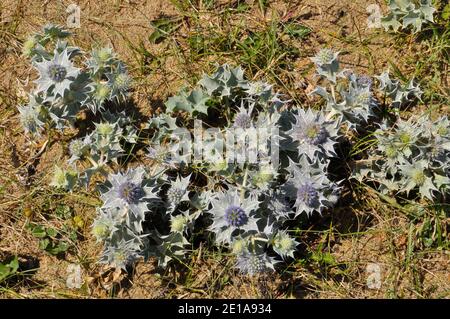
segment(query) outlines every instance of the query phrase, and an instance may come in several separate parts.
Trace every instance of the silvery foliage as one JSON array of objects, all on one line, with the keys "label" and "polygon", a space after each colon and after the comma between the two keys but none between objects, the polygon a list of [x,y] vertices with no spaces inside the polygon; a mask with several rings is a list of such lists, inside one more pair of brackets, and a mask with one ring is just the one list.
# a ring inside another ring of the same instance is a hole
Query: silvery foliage
[{"label": "silvery foliage", "polygon": [[450,129],[448,117],[442,117],[433,122],[427,115],[420,117],[413,117],[407,120],[398,119],[391,127],[384,122],[375,133],[377,148],[373,150],[368,160],[362,161],[358,164],[354,177],[360,180],[366,179],[377,183],[381,192],[386,194],[391,193],[406,193],[407,195],[411,192],[417,193],[419,197],[434,201],[438,195],[443,195],[449,192],[450,188]]},{"label": "silvery foliage", "polygon": [[70,46],[66,40],[71,34],[58,26],[46,25],[41,32],[33,35],[23,44],[23,54],[30,58],[33,66],[39,74],[35,89],[29,96],[29,103],[23,106],[19,106],[20,118],[26,132],[32,134],[39,135],[46,125],[62,130],[73,123],[80,112],[89,109],[94,113],[103,112],[107,101],[121,101],[126,97],[130,82],[130,78],[123,63],[118,60],[110,48],[104,48],[93,50],[90,58],[85,57],[79,48]]},{"label": "silvery foliage", "polygon": [[[369,118],[374,116],[374,110],[378,106],[372,89],[372,79],[364,75],[357,75],[348,70],[341,70],[338,58],[339,52],[335,53],[328,49],[323,49],[311,60],[315,61],[317,74],[328,81],[330,90],[325,87],[319,86],[310,94],[316,94],[325,99],[326,103],[325,111],[328,119],[338,119],[337,125],[344,122],[349,128],[356,129],[364,125],[368,122]],[[332,64],[325,64],[325,60],[323,57],[325,51],[329,57],[333,56]],[[324,72],[323,70],[326,65],[333,65],[332,71]]]},{"label": "silvery foliage", "polygon": [[420,0],[416,1],[406,0],[388,0],[389,14],[381,19],[381,23],[387,32],[391,28],[396,32],[400,29],[407,29],[411,27],[414,33],[421,32],[423,25],[429,22],[434,22],[433,15],[436,10],[432,5],[432,0]]},{"label": "silvery foliage", "polygon": [[[93,235],[104,245],[104,251],[100,261],[112,267],[119,267],[125,270],[140,258],[148,259],[151,255],[157,258],[159,266],[164,267],[173,259],[178,260],[182,259],[186,253],[186,247],[189,243],[186,236],[192,230],[193,224],[198,216],[198,212],[192,214],[188,211],[177,210],[172,197],[177,197],[169,195],[172,190],[182,188],[186,192],[177,199],[178,205],[184,201],[189,205],[190,201],[187,188],[190,177],[176,179],[170,182],[165,174],[165,169],[158,169],[152,172],[148,172],[141,166],[122,173],[109,174],[106,183],[101,188],[101,197],[103,203],[92,226]],[[168,184],[169,188],[166,192],[163,190]],[[119,257],[115,257],[119,250]],[[201,199],[196,202],[201,203]]]},{"label": "silvery foliage", "polygon": [[[338,124],[345,124],[351,129],[358,130],[367,126],[370,119],[377,120],[376,111],[380,103],[376,99],[375,89],[381,95],[391,100],[390,107],[397,114],[401,107],[406,105],[416,99],[420,100],[422,92],[418,84],[415,84],[413,78],[407,84],[402,84],[399,80],[391,78],[388,71],[383,72],[380,76],[377,76],[373,79],[366,75],[358,75],[350,70],[341,70],[339,64],[338,57],[338,53],[334,53],[328,49],[322,49],[313,59],[316,64],[318,75],[327,80],[329,84],[329,88],[321,86],[317,86],[311,93],[321,96],[326,102],[325,112],[328,119],[338,119]],[[333,62],[333,73],[329,73],[323,72],[323,67],[320,63],[324,50],[330,55],[334,57]],[[378,87],[374,88],[374,83],[375,78],[379,83]]]},{"label": "silvery foliage", "polygon": [[157,194],[159,189],[156,175],[148,177],[147,173],[141,166],[134,169],[130,169],[123,173],[109,174],[106,182],[101,189],[101,197],[103,204],[97,211],[97,215],[92,225],[92,232],[98,241],[104,243],[104,249],[100,262],[108,264],[114,267],[126,270],[126,267],[132,265],[139,257],[143,255],[142,251],[148,241],[147,234],[143,233],[143,224],[146,218],[146,214],[152,210],[151,206],[156,206],[160,200]]},{"label": "silvery foliage", "polygon": [[410,80],[407,84],[403,84],[398,80],[390,78],[389,72],[385,71],[381,75],[376,77],[379,83],[379,89],[384,95],[392,100],[391,108],[398,113],[399,109],[404,105],[416,99],[420,99],[423,92],[422,91],[419,86],[414,84],[414,80]]},{"label": "silvery foliage", "polygon": [[87,187],[93,175],[97,173],[105,175],[108,167],[112,163],[117,163],[118,159],[126,154],[124,147],[125,143],[134,144],[137,142],[137,131],[130,118],[126,116],[124,112],[116,114],[106,111],[102,113],[104,120],[98,123],[94,123],[95,129],[89,134],[81,138],[75,139],[70,142],[69,147],[70,158],[68,162],[72,169],[78,172],[78,182],[73,186],[83,186]]}]

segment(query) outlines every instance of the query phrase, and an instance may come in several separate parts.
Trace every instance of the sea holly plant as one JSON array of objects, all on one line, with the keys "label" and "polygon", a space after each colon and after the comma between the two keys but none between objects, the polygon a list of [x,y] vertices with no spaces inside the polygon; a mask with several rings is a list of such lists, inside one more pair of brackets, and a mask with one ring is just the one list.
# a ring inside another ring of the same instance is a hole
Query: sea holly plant
[{"label": "sea holly plant", "polygon": [[380,192],[387,194],[402,194],[410,195],[414,193],[417,197],[434,201],[447,194],[450,189],[450,174],[449,165],[450,147],[449,120],[446,116],[433,121],[428,116],[420,117],[415,116],[407,120],[398,119],[393,125],[389,126],[385,123],[375,132],[378,147],[372,151],[369,158],[358,163],[353,176],[360,180],[375,182]]},{"label": "sea holly plant", "polygon": [[295,119],[290,130],[286,132],[286,136],[294,143],[296,148],[307,157],[311,160],[313,160],[317,158],[325,160],[336,155],[334,148],[335,145],[339,136],[337,122],[328,120],[322,112],[314,111],[311,109],[306,110],[298,109],[296,113],[292,113]]},{"label": "sea holly plant", "polygon": [[327,78],[331,83],[336,83],[338,77],[342,76],[339,64],[338,55],[339,57],[339,52],[335,52],[328,48],[324,48],[319,51],[316,56],[312,57],[311,60],[315,63],[317,70],[318,75]]},{"label": "sea holly plant", "polygon": [[[374,116],[377,103],[372,88],[372,79],[365,75],[358,75],[349,70],[341,70],[339,62],[339,52],[335,53],[328,49],[322,49],[313,60],[316,65],[316,73],[324,79],[329,88],[319,85],[311,93],[322,97],[326,102],[325,110],[328,119],[334,119],[338,121],[337,123],[345,124],[352,129],[358,129],[365,125],[370,118]],[[317,62],[325,50],[329,56],[333,56],[333,77],[328,73],[323,73],[323,67]]]},{"label": "sea holly plant", "polygon": [[29,101],[27,105],[19,106],[21,121],[28,133],[39,135],[46,125],[62,130],[73,125],[80,113],[89,110],[95,114],[104,112],[107,102],[123,101],[127,96],[131,80],[123,63],[115,55],[110,48],[102,48],[93,50],[89,58],[79,48],[70,46],[67,41],[71,33],[55,25],[46,25],[42,32],[34,34],[24,43],[23,54],[29,58],[38,75],[35,90],[29,94]]},{"label": "sea holly plant", "polygon": [[433,15],[436,10],[432,4],[432,0],[389,0],[388,2],[389,12],[387,16],[381,18],[381,24],[387,31],[391,29],[395,32],[401,29],[406,29],[411,28],[414,33],[420,32],[422,29],[424,24],[434,21]]},{"label": "sea holly plant", "polygon": [[[321,96],[325,100],[326,104],[324,111],[327,119],[336,119],[340,124],[344,124],[350,129],[358,131],[364,130],[370,122],[379,120],[379,112],[381,102],[377,100],[377,96],[382,96],[390,102],[387,108],[397,114],[402,107],[416,100],[420,100],[422,92],[418,84],[412,78],[407,84],[402,84],[400,80],[391,78],[388,71],[383,72],[380,76],[371,77],[367,75],[359,75],[350,70],[341,70],[339,64],[338,57],[338,53],[334,53],[334,66],[333,71],[336,76],[332,77],[327,73],[324,73],[321,65],[317,62],[323,51],[329,49],[322,49],[314,59],[317,67],[317,74],[324,80],[324,84],[328,83],[328,87],[319,85],[310,94]],[[375,80],[379,83],[378,87],[374,86]]]},{"label": "sea holly plant", "polygon": [[[119,104],[126,99],[131,80],[126,68],[110,48],[95,48],[88,57],[77,48],[67,45],[68,32],[51,25],[25,43],[24,54],[30,57],[39,74],[35,91],[31,93],[28,105],[18,107],[25,131],[35,136],[54,128],[63,129],[81,119],[81,112],[97,116],[79,136],[69,141],[67,147],[68,163],[57,163],[51,186],[75,192],[82,186],[91,189],[94,174],[98,179],[96,191],[102,203],[91,226],[92,236],[104,247],[99,262],[127,271],[140,259],[155,258],[160,268],[176,262],[184,263],[188,253],[194,249],[198,233],[206,234],[210,245],[226,249],[235,260],[236,269],[244,274],[253,275],[275,270],[279,264],[295,257],[298,244],[293,227],[308,222],[311,217],[330,214],[338,203],[345,184],[335,173],[335,163],[345,161],[340,143],[344,140],[343,128],[355,130],[357,134],[372,133],[377,145],[368,149],[368,157],[358,162],[354,177],[373,183],[384,193],[414,195],[432,201],[449,191],[449,131],[447,117],[432,122],[429,118],[405,120],[398,118],[393,125],[381,121],[378,109],[383,106],[375,97],[382,95],[388,98],[388,111],[398,109],[421,95],[420,88],[411,82],[405,85],[383,73],[378,79],[379,93],[372,77],[340,69],[338,52],[323,48],[312,60],[317,68],[320,84],[313,92],[323,98],[324,106],[319,109],[294,104],[275,92],[272,85],[261,80],[253,81],[246,78],[244,69],[226,64],[219,66],[211,75],[205,74],[194,87],[185,87],[166,101],[165,110],[142,125],[143,135],[136,129],[135,120],[123,112],[114,112],[114,103]],[[135,152],[136,148],[147,150],[145,157]],[[370,124],[379,125],[379,130],[370,132]]]}]

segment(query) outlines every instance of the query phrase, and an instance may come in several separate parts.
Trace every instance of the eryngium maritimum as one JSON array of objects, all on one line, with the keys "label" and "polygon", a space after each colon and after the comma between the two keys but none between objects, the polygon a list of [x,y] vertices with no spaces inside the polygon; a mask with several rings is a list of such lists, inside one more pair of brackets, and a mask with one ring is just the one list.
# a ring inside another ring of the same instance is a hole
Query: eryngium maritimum
[{"label": "eryngium maritimum", "polygon": [[50,88],[53,88],[52,95],[63,97],[66,90],[70,90],[70,86],[78,75],[79,73],[79,69],[74,67],[69,58],[68,50],[66,49],[59,54],[56,50],[53,57],[50,61],[44,59],[41,63],[37,61],[35,65],[39,72],[40,76],[36,82],[38,85],[38,91],[48,94]]},{"label": "eryngium maritimum", "polygon": [[216,234],[216,241],[219,243],[231,243],[233,235],[242,234],[250,232],[256,232],[258,229],[256,222],[256,218],[253,216],[256,210],[259,206],[257,199],[251,196],[241,198],[240,193],[237,189],[231,189],[224,192],[217,192],[215,197],[211,200],[212,208],[209,213],[213,215],[213,223],[210,227],[210,230]]}]

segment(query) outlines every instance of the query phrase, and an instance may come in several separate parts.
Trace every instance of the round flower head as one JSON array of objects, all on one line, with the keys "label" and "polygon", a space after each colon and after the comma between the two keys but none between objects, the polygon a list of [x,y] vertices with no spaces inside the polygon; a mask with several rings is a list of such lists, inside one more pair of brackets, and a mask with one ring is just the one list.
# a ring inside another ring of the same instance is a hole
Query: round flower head
[{"label": "round flower head", "polygon": [[366,87],[370,88],[372,86],[373,82],[372,78],[370,76],[364,75],[359,75],[361,76],[357,76],[356,79],[357,85],[361,87]]},{"label": "round flower head", "polygon": [[339,70],[339,63],[338,58],[339,52],[334,52],[331,50],[326,48],[320,50],[315,57],[310,59],[316,64],[318,74],[327,78],[331,82],[335,83]]},{"label": "round flower head", "polygon": [[174,232],[183,232],[186,226],[187,222],[187,221],[186,217],[182,214],[178,215],[171,218],[171,231]]},{"label": "round flower head", "polygon": [[266,253],[258,254],[246,252],[242,254],[238,255],[237,259],[236,266],[240,271],[241,273],[253,276],[257,274],[266,272],[274,269],[274,262],[273,258],[269,257]]},{"label": "round flower head", "polygon": [[327,64],[331,64],[335,58],[335,53],[331,50],[327,48],[323,48],[325,49],[321,49],[313,59],[316,63],[322,65]]},{"label": "round flower head", "polygon": [[38,43],[38,40],[36,36],[34,35],[30,37],[23,43],[22,51],[23,55],[27,57],[31,57],[33,53],[33,51]]},{"label": "round flower head", "polygon": [[18,108],[20,115],[20,120],[23,127],[27,133],[34,134],[40,134],[41,129],[43,128],[44,124],[45,123],[40,120],[40,113],[39,108],[36,107],[31,105],[27,105],[29,106],[18,106]]},{"label": "round flower head", "polygon": [[238,109],[238,113],[235,116],[233,126],[234,128],[247,129],[251,127],[252,127],[252,119],[251,114],[253,110],[254,104],[251,104],[248,108],[248,109],[245,107],[243,101],[242,104]]},{"label": "round flower head", "polygon": [[123,239],[115,245],[111,245],[107,246],[102,255],[100,262],[103,263],[108,264],[113,267],[118,268],[125,270],[127,266],[131,265],[139,256],[138,252],[140,249],[140,245],[133,240],[126,241]]},{"label": "round flower head", "polygon": [[108,178],[108,182],[112,185],[107,192],[101,194],[101,198],[104,202],[104,208],[113,207],[119,207],[128,209],[133,213],[135,217],[138,217],[143,220],[147,209],[148,200],[156,199],[157,197],[152,188],[145,185],[144,174],[146,173],[142,167],[128,170],[126,173],[109,174]]},{"label": "round flower head", "polygon": [[112,72],[106,74],[108,81],[109,86],[112,88],[111,97],[113,99],[117,99],[124,98],[127,96],[129,89],[131,85],[131,79],[125,66],[119,61],[117,69]]},{"label": "round flower head", "polygon": [[305,212],[309,215],[315,211],[320,212],[324,209],[332,206],[337,200],[337,194],[340,188],[326,177],[326,166],[317,160],[315,162],[311,163],[302,155],[298,164],[291,161],[290,165],[287,169],[289,173],[288,179],[283,188],[287,196],[293,200],[295,200],[294,207],[296,207],[296,215]]},{"label": "round flower head", "polygon": [[269,190],[272,184],[276,181],[278,173],[276,169],[272,165],[268,164],[264,164],[260,166],[256,172],[252,171],[249,172],[249,174],[250,180],[252,185],[259,189],[263,191],[265,191]]},{"label": "round flower head", "polygon": [[244,129],[247,128],[251,127],[252,122],[251,121],[251,117],[245,112],[241,112],[237,114],[236,113],[233,126],[236,127]]},{"label": "round flower head", "polygon": [[76,139],[72,141],[69,145],[69,149],[71,156],[70,160],[69,158],[69,163],[72,163],[82,158],[89,152],[90,148],[91,139],[89,135],[84,138]]},{"label": "round flower head", "polygon": [[92,234],[94,235],[98,242],[107,240],[112,237],[114,233],[118,230],[118,228],[122,222],[117,214],[113,214],[113,210],[109,209],[97,209],[97,216],[94,221],[92,225]]},{"label": "round flower head", "polygon": [[239,255],[248,252],[248,247],[249,243],[248,243],[247,239],[243,238],[235,238],[232,243],[231,245],[231,249],[233,253]]},{"label": "round flower head", "polygon": [[55,166],[54,174],[51,183],[50,181],[50,186],[63,189],[70,191],[76,186],[78,178],[78,173],[74,171],[70,170],[65,170],[57,166]]},{"label": "round flower head", "polygon": [[248,87],[245,91],[249,95],[254,97],[258,97],[265,102],[269,101],[273,94],[272,93],[272,85],[269,84],[264,82],[258,81],[256,82],[249,82]]},{"label": "round flower head", "polygon": [[224,217],[227,223],[232,226],[237,227],[241,227],[248,223],[248,217],[244,210],[239,206],[231,205],[225,209],[225,215]]},{"label": "round flower head", "polygon": [[113,52],[112,48],[108,47],[104,47],[106,48],[101,48],[92,50],[91,55],[91,59],[87,60],[87,65],[92,71],[95,74],[100,71],[107,67],[111,64],[115,56],[114,52]]},{"label": "round flower head", "polygon": [[49,89],[53,87],[53,95],[56,97],[63,97],[66,90],[70,90],[70,86],[78,75],[79,73],[79,69],[74,67],[69,58],[68,50],[66,49],[59,54],[56,50],[51,61],[45,60],[41,62],[36,62],[36,67],[40,74],[40,78],[36,82],[38,85],[38,90],[42,92],[49,93]]},{"label": "round flower head", "polygon": [[314,111],[309,108],[306,112],[300,108],[295,116],[295,123],[292,124],[292,128],[287,133],[298,146],[299,152],[306,154],[311,161],[317,156],[325,157],[326,158],[335,156],[334,146],[338,135],[338,130],[335,123],[327,121],[322,113]]},{"label": "round flower head", "polygon": [[297,190],[297,199],[302,202],[311,207],[318,206],[319,204],[319,195],[318,191],[312,182],[307,181],[301,184],[300,184]]},{"label": "round flower head", "polygon": [[288,235],[286,231],[279,231],[273,239],[273,247],[274,251],[282,257],[284,258],[288,257],[288,256],[293,258],[295,249],[298,244],[295,240]]},{"label": "round flower head", "polygon": [[172,211],[182,202],[185,201],[189,201],[188,193],[187,189],[189,185],[190,179],[190,175],[184,178],[178,177],[177,178],[177,179],[171,183],[171,186],[167,192],[167,199],[170,207]]},{"label": "round flower head", "polygon": [[428,164],[426,160],[420,160],[418,161],[414,161],[412,164],[408,162],[407,164],[399,165],[399,169],[404,177],[404,184],[402,190],[408,193],[413,189],[417,187],[421,196],[433,200],[433,191],[439,191],[434,184],[430,173],[428,168]]},{"label": "round flower head", "polygon": [[87,104],[86,102],[87,107],[95,114],[100,111],[104,111],[104,105],[106,101],[110,99],[111,95],[111,90],[110,86],[106,83],[102,82],[97,82],[89,84],[90,90],[90,98],[88,102]]},{"label": "round flower head", "polygon": [[217,192],[215,197],[211,200],[212,208],[209,213],[213,215],[213,223],[210,227],[210,230],[216,234],[216,241],[219,243],[231,243],[232,240],[232,236],[244,233],[258,230],[254,213],[259,208],[259,203],[256,198],[248,197],[240,198],[240,194],[237,189],[231,189],[225,192]]}]

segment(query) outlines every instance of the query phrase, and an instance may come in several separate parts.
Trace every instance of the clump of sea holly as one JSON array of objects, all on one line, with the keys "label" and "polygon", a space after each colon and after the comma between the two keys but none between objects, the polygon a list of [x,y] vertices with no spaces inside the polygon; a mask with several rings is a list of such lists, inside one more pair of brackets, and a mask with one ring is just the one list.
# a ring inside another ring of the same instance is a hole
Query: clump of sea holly
[{"label": "clump of sea holly", "polygon": [[[326,103],[325,111],[328,119],[336,119],[341,123],[346,124],[349,128],[356,129],[363,127],[367,124],[369,117],[374,117],[374,110],[377,106],[377,102],[372,91],[372,80],[369,76],[355,74],[348,70],[341,70],[337,58],[339,53],[334,53],[335,59],[333,63],[335,77],[325,76],[329,83],[329,87],[318,86],[311,94],[316,94],[325,99]],[[317,73],[320,75],[324,74],[322,68],[316,61]],[[317,56],[314,60],[318,60]]]},{"label": "clump of sea holly", "polygon": [[377,140],[377,149],[373,150],[369,159],[358,163],[354,176],[360,180],[368,180],[378,183],[381,193],[404,193],[409,194],[413,191],[417,193],[419,197],[433,201],[440,195],[446,194],[450,187],[450,177],[449,166],[450,146],[449,121],[447,117],[443,117],[436,121],[432,121],[428,116],[413,117],[406,121],[400,119],[392,126],[384,124],[374,133]]},{"label": "clump of sea holly", "polygon": [[152,211],[157,206],[160,199],[157,194],[159,190],[156,176],[147,177],[146,171],[141,167],[128,170],[124,173],[109,174],[107,181],[102,187],[100,197],[104,203],[98,211],[97,216],[92,225],[92,233],[98,241],[102,242],[104,246],[104,251],[100,261],[115,267],[124,268],[130,265],[140,256],[144,256],[143,248],[148,242],[145,234],[143,234],[143,224],[146,219],[146,214]]},{"label": "clump of sea holly", "polygon": [[24,44],[24,53],[31,61],[39,76],[36,81],[36,89],[31,93],[28,105],[20,106],[21,120],[24,127],[27,132],[38,135],[44,127],[44,123],[61,130],[74,124],[77,117],[81,112],[89,110],[95,113],[105,111],[105,103],[123,101],[127,96],[131,81],[124,64],[116,58],[113,52],[109,48],[94,50],[91,58],[85,56],[79,48],[69,46],[66,40],[71,34],[60,27],[52,25],[46,25],[41,33],[37,33],[29,38]]}]

